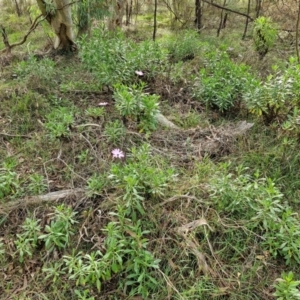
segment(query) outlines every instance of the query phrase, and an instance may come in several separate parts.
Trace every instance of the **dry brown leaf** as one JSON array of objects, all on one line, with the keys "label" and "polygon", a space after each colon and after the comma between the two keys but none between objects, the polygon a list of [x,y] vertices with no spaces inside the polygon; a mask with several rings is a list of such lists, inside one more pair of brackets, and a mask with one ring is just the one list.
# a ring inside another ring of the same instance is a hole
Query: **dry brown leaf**
[{"label": "dry brown leaf", "polygon": [[171,259],[168,259],[168,262],[170,266],[172,269],[173,270],[179,269],[177,268],[179,267],[175,264],[174,263]]}]

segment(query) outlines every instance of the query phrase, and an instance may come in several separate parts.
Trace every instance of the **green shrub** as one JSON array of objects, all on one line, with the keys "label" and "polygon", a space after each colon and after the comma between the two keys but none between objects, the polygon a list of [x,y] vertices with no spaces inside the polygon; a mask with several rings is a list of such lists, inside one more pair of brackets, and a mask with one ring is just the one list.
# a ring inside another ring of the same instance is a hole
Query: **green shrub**
[{"label": "green shrub", "polygon": [[54,138],[67,137],[70,135],[70,127],[74,122],[74,115],[73,111],[66,107],[59,107],[54,109],[47,116],[46,114],[47,123],[46,121],[45,126],[46,128],[49,133],[50,138]]},{"label": "green shrub", "polygon": [[104,131],[104,133],[107,138],[107,140],[108,142],[114,144],[112,145],[116,145],[121,141],[125,134],[126,130],[126,129],[122,122],[118,120],[114,120],[116,121],[111,121],[106,124]]},{"label": "green shrub", "polygon": [[17,66],[15,70],[16,74],[21,77],[22,81],[25,79],[28,85],[34,88],[38,88],[40,87],[45,88],[53,86],[55,83],[55,62],[48,58],[46,58],[39,60],[34,56],[29,56],[28,60],[20,62]]},{"label": "green shrub", "polygon": [[251,74],[249,69],[250,68],[243,64],[236,64],[230,60],[226,52],[210,52],[205,55],[206,67],[200,70],[199,76],[195,78],[193,90],[193,94],[194,98],[206,104],[207,107],[216,108],[223,112],[228,110],[240,104],[244,92],[252,88],[252,86],[256,84],[256,79]]},{"label": "green shrub", "polygon": [[284,200],[284,196],[275,185],[271,178],[260,178],[258,171],[252,177],[244,172],[247,171],[240,166],[236,171],[236,176],[232,173],[226,173],[227,166],[226,164],[224,170],[216,174],[209,186],[210,195],[216,206],[218,211],[222,214],[230,214],[232,218],[244,222],[245,226],[263,236],[261,245],[275,257],[279,255],[283,257],[288,265],[294,262],[300,263],[300,223],[296,215]]},{"label": "green shrub", "polygon": [[141,131],[145,132],[152,131],[156,129],[157,121],[155,117],[159,110],[158,108],[159,104],[158,102],[159,96],[155,95],[150,95],[143,92],[144,84],[128,86],[121,84],[115,84],[114,87],[114,94],[113,96],[116,102],[116,108],[119,112],[121,116],[123,116],[128,119],[132,119],[137,122],[138,127]]},{"label": "green shrub", "polygon": [[102,195],[103,190],[107,183],[107,178],[106,174],[93,174],[87,181],[87,192],[88,196],[101,195]]},{"label": "green shrub", "polygon": [[267,77],[266,81],[258,84],[253,88],[248,90],[242,95],[247,108],[252,113],[258,116],[263,116],[265,122],[270,123],[276,121],[283,125],[283,129],[292,132],[297,132],[298,112],[300,105],[299,96],[300,98],[300,67],[296,62],[295,58],[290,58],[290,62],[288,66],[285,70],[279,71],[277,67],[273,67],[275,72]]},{"label": "green shrub", "polygon": [[90,117],[96,119],[98,119],[104,116],[105,112],[103,107],[89,107],[85,110],[85,114]]},{"label": "green shrub", "polygon": [[[243,167],[239,167],[236,171],[237,175],[236,175],[222,171],[217,173],[216,174],[211,181],[209,188],[212,198],[217,206],[219,212],[230,213],[233,217],[244,220],[252,220],[251,226],[256,227],[262,225],[261,222],[266,222],[266,214],[270,218],[278,221],[277,208],[281,206],[280,202],[282,195],[274,185],[271,179],[259,178],[259,174],[258,172],[253,176],[248,175]],[[272,211],[273,214],[268,215],[268,210]],[[227,165],[224,165],[224,170],[227,170]]]},{"label": "green shrub", "polygon": [[19,257],[19,262],[23,262],[26,257],[32,257],[35,250],[37,246],[38,240],[39,234],[40,236],[41,226],[39,225],[40,221],[40,220],[33,219],[29,218],[26,218],[22,226],[21,225],[22,231],[22,233],[18,234],[17,233],[17,238],[15,242],[16,248],[17,248],[16,253]]},{"label": "green shrub", "polygon": [[149,232],[142,230],[140,220],[135,225],[129,220],[125,218],[123,207],[119,207],[117,213],[111,213],[116,219],[116,221],[110,222],[104,227],[105,238],[103,247],[105,250],[104,254],[98,250],[87,253],[79,252],[75,254],[75,250],[71,255],[64,255],[62,263],[57,263],[44,266],[43,271],[47,278],[51,278],[55,282],[61,275],[67,275],[69,279],[75,282],[76,286],[95,286],[99,292],[103,282],[110,280],[115,275],[120,274],[120,285],[123,291],[131,296],[136,295],[141,295],[146,299],[150,292],[156,289],[158,284],[153,275],[152,270],[159,268],[159,260],[155,259],[152,253],[147,250],[148,241],[145,235]]},{"label": "green shrub", "polygon": [[130,216],[135,221],[137,217],[137,213],[143,214],[145,213],[143,205],[143,201],[147,198],[151,197],[162,197],[167,189],[168,183],[175,178],[174,170],[164,165],[159,168],[155,165],[151,154],[149,145],[145,144],[138,148],[131,149],[131,154],[129,154],[125,164],[120,164],[116,163],[112,165],[109,177],[113,185],[121,191],[123,192],[121,201],[126,208],[126,216]]},{"label": "green shrub", "polygon": [[39,195],[46,191],[47,185],[45,181],[45,178],[41,175],[37,173],[36,173],[29,175],[29,181],[30,181],[27,187],[29,191],[32,195]]},{"label": "green shrub", "polygon": [[102,85],[107,85],[111,86],[117,83],[128,83],[137,81],[138,76],[135,72],[141,70],[146,78],[152,78],[162,71],[167,57],[166,53],[162,50],[158,44],[151,41],[144,41],[140,43],[135,42],[126,38],[122,32],[115,32],[113,33],[100,30],[95,30],[89,39],[84,39],[79,43],[81,50],[79,53],[81,60],[85,68],[91,71]]},{"label": "green shrub", "polygon": [[289,272],[288,274],[284,272],[283,272],[281,276],[281,278],[277,279],[276,285],[275,283],[274,286],[276,290],[276,291],[273,295],[275,296],[277,300],[299,300],[300,298],[300,293],[298,287],[300,285],[300,281],[298,280],[299,281],[294,280],[294,276],[293,272]]},{"label": "green shrub", "polygon": [[261,59],[266,55],[270,48],[274,45],[277,35],[277,30],[275,24],[272,22],[270,18],[261,16],[254,21],[253,34],[253,39],[256,51],[259,53]]},{"label": "green shrub", "polygon": [[48,252],[52,252],[56,247],[61,249],[66,247],[69,245],[71,237],[75,232],[74,224],[78,222],[74,218],[77,212],[73,212],[72,209],[62,204],[56,207],[54,213],[51,214],[53,217],[50,224],[45,226],[45,233],[40,235],[41,236],[37,237],[45,242],[45,247]]},{"label": "green shrub", "polygon": [[0,200],[7,196],[12,195],[17,195],[20,189],[20,182],[18,174],[14,171],[15,166],[16,162],[14,160],[10,161],[8,159],[8,162],[4,162],[3,164],[3,168],[0,169]]},{"label": "green shrub", "polygon": [[168,50],[171,61],[174,62],[184,61],[192,59],[199,55],[203,50],[203,48],[207,48],[208,45],[201,42],[199,34],[196,31],[193,30],[189,31],[181,31],[179,34],[171,36],[167,38],[162,41],[162,46]]}]

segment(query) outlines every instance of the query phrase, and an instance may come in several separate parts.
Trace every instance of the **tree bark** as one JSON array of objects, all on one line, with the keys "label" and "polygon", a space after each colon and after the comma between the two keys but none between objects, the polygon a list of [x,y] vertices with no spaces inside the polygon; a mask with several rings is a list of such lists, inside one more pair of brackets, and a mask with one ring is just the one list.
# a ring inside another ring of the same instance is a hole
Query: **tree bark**
[{"label": "tree bark", "polygon": [[200,30],[202,27],[202,5],[201,0],[195,0],[195,25],[197,30]]},{"label": "tree bark", "polygon": [[155,0],[154,5],[154,18],[153,33],[153,40],[154,42],[156,38],[157,24],[157,0]]},{"label": "tree bark", "polygon": [[[249,22],[249,18],[246,18],[246,20],[244,32],[242,39],[243,41],[246,37],[247,31]],[[250,4],[251,0],[248,0],[247,15],[249,15],[250,11]]]},{"label": "tree bark", "polygon": [[11,52],[11,46],[8,40],[8,38],[4,27],[0,24],[0,31],[2,36],[3,42],[5,46],[6,52],[6,54],[10,54]]},{"label": "tree bark", "polygon": [[132,16],[132,12],[133,0],[128,0],[126,4],[126,25],[127,27],[130,23],[131,18]]},{"label": "tree bark", "polygon": [[300,0],[298,0],[298,13],[297,17],[296,30],[296,50],[298,62],[299,64],[300,62],[299,45],[299,32],[300,16]]},{"label": "tree bark", "polygon": [[2,215],[6,215],[8,214],[15,209],[17,209],[26,206],[32,205],[36,205],[36,204],[40,205],[44,203],[55,201],[57,201],[68,198],[73,197],[78,199],[84,196],[86,192],[86,190],[80,188],[76,188],[74,189],[70,189],[53,192],[47,193],[49,194],[35,196],[2,204],[0,204],[0,216]]},{"label": "tree bark", "polygon": [[109,9],[110,15],[109,19],[108,20],[108,26],[107,24],[108,30],[112,31],[116,29],[117,27],[121,28],[125,9],[125,5],[127,1],[128,0],[113,0]]},{"label": "tree bark", "polygon": [[259,17],[261,8],[262,0],[256,0],[256,5],[255,9],[256,13],[256,18],[258,18]]},{"label": "tree bark", "polygon": [[37,0],[38,5],[42,13],[46,18],[46,19],[51,26],[56,36],[54,44],[54,49],[60,49],[64,50],[68,52],[76,50],[76,45],[74,41],[73,25],[71,11],[71,2],[68,0],[53,0],[53,4],[55,8],[55,13],[49,13],[47,9],[46,4],[43,0]]},{"label": "tree bark", "polygon": [[21,11],[17,0],[14,0],[15,4],[18,17],[22,16],[21,15]]},{"label": "tree bark", "polygon": [[[223,15],[224,9],[221,10],[220,21],[219,26],[217,32],[217,37],[219,37],[220,32],[223,27],[224,22]],[[226,1],[228,0],[224,0],[223,5],[224,8],[226,5]],[[226,17],[227,19],[227,15],[225,15]]]}]

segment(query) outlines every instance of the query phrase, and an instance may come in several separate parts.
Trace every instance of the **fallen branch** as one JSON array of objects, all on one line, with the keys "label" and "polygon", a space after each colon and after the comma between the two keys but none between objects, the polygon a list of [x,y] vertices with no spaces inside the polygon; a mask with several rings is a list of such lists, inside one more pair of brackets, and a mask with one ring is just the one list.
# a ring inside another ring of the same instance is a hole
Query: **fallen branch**
[{"label": "fallen branch", "polygon": [[48,194],[31,197],[10,202],[0,205],[0,215],[3,214],[5,215],[17,208],[23,207],[28,205],[39,204],[43,203],[44,202],[48,202],[57,201],[63,199],[68,198],[72,196],[77,198],[82,197],[84,196],[86,191],[84,189],[80,188],[75,188],[77,189],[70,189],[52,192],[48,193]]},{"label": "fallen branch", "polygon": [[155,117],[158,122],[159,123],[164,126],[168,128],[180,129],[179,127],[174,124],[174,123],[170,121],[163,115],[159,113],[155,116]]},{"label": "fallen branch", "polygon": [[90,127],[88,126],[93,127],[97,127],[102,128],[102,126],[98,124],[91,123],[87,123],[85,124],[81,124],[73,127],[77,128],[84,127]]},{"label": "fallen branch", "polygon": [[226,7],[222,6],[207,0],[201,0],[204,2],[220,9],[221,9],[237,14],[245,17],[251,20],[252,21],[254,21],[254,19],[250,16],[244,13],[230,9]]},{"label": "fallen branch", "polygon": [[0,132],[0,136],[9,137],[14,137],[27,138],[31,138],[31,136],[27,135],[21,135],[9,134],[2,132]]}]

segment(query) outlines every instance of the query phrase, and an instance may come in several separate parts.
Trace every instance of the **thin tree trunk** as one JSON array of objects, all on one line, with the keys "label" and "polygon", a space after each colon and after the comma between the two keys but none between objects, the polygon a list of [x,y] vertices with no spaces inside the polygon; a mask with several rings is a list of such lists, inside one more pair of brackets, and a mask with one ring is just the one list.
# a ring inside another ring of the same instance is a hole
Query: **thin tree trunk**
[{"label": "thin tree trunk", "polygon": [[128,0],[126,6],[126,25],[127,27],[130,23],[131,18],[132,16],[132,12],[133,0],[130,0],[130,3],[129,0]]},{"label": "thin tree trunk", "polygon": [[157,24],[157,0],[155,0],[154,5],[154,18],[153,33],[153,40],[154,42],[156,38]]},{"label": "thin tree trunk", "polygon": [[28,37],[37,27],[40,23],[46,19],[46,17],[42,17],[44,16],[42,14],[35,18],[28,31],[25,35],[20,42],[15,42],[17,43],[10,44],[4,27],[0,24],[0,32],[3,38],[3,41],[6,48],[0,51],[0,54],[6,52],[8,55],[14,47],[21,45],[25,43]]},{"label": "thin tree trunk", "polygon": [[196,28],[198,31],[201,30],[202,26],[202,0],[195,0],[195,24]]},{"label": "thin tree trunk", "polygon": [[[244,40],[246,36],[249,22],[249,20],[247,17],[246,20],[244,32],[242,38],[242,40]],[[250,6],[251,0],[248,0],[247,15],[249,15],[250,11]]]},{"label": "thin tree trunk", "polygon": [[139,4],[139,0],[135,0],[135,25],[137,23],[137,19],[139,12],[139,7],[140,9]]},{"label": "thin tree trunk", "polygon": [[261,8],[262,0],[256,0],[256,9],[255,7],[256,14],[256,18],[258,18],[260,13]]},{"label": "thin tree trunk", "polygon": [[300,0],[298,0],[298,14],[297,18],[296,31],[296,51],[297,55],[298,63],[300,63],[299,46],[299,32],[300,16]]},{"label": "thin tree trunk", "polygon": [[222,28],[223,29],[227,28],[226,27],[227,17],[228,19],[228,13],[225,13],[225,15],[223,19]]},{"label": "thin tree trunk", "polygon": [[[220,32],[223,25],[223,14],[224,10],[222,8],[221,13],[219,26],[217,32],[217,37],[219,37]],[[223,5],[224,8],[226,5],[226,0],[224,0]]]},{"label": "thin tree trunk", "polygon": [[15,4],[18,17],[22,16],[21,15],[21,11],[17,0],[14,0]]},{"label": "thin tree trunk", "polygon": [[11,47],[9,42],[8,39],[5,29],[1,24],[0,26],[0,30],[3,40],[3,42],[5,46],[6,50],[6,54],[10,54],[11,52]]},{"label": "thin tree trunk", "polygon": [[111,3],[109,10],[111,15],[109,19],[108,20],[108,29],[111,31],[115,30],[117,27],[121,28],[125,9],[125,4],[126,0],[112,0]]}]

